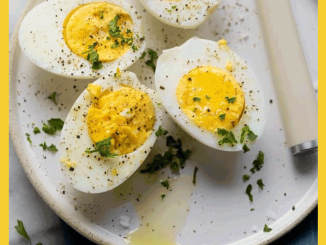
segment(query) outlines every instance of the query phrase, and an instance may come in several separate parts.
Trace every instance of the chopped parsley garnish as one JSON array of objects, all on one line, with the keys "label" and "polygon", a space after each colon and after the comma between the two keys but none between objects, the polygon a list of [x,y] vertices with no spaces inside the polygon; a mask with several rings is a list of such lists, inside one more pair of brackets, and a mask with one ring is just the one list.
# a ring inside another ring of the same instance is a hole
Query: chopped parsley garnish
[{"label": "chopped parsley garnish", "polygon": [[196,102],[196,101],[200,102],[201,100],[201,98],[197,97],[193,97],[193,101]]},{"label": "chopped parsley garnish", "polygon": [[33,132],[35,134],[37,134],[41,132],[39,128],[38,127],[34,127]]},{"label": "chopped parsley garnish", "polygon": [[104,15],[103,16],[103,11],[100,11],[99,14],[100,18],[103,19]]},{"label": "chopped parsley garnish", "polygon": [[[24,225],[22,221],[18,220],[17,221],[17,226],[15,226],[15,228],[18,233],[19,234],[23,237],[27,239],[28,239],[30,245],[32,244],[32,243],[29,236],[26,231],[24,227]],[[39,242],[35,245],[43,245],[41,244],[43,243]]]},{"label": "chopped parsley garnish", "polygon": [[150,162],[146,164],[146,168],[141,170],[140,172],[143,173],[149,173],[151,174],[157,171],[166,167],[166,166],[170,166],[171,170],[176,171],[178,171],[180,168],[183,169],[185,165],[186,160],[190,157],[191,151],[189,150],[183,151],[182,148],[182,143],[180,139],[176,141],[172,136],[168,136],[167,139],[166,144],[169,148],[168,151],[167,151],[162,154],[156,154],[151,162]]},{"label": "chopped parsley garnish", "polygon": [[166,135],[168,132],[168,131],[164,129],[160,126],[159,127],[155,134],[157,137],[162,135]]},{"label": "chopped parsley garnish", "polygon": [[193,112],[196,112],[197,110],[197,108],[195,108],[194,107]]},{"label": "chopped parsley garnish", "polygon": [[27,140],[31,145],[32,143],[32,142],[30,138],[30,134],[26,133],[24,134],[27,136]]},{"label": "chopped parsley garnish", "polygon": [[[120,29],[117,25],[117,23],[120,17],[121,16],[117,15],[108,23],[109,31],[110,36],[116,38],[115,41],[116,42],[109,47],[113,48],[117,48],[121,43],[121,45],[127,44],[133,48],[133,50],[137,50],[139,49],[135,46],[132,46],[133,41],[133,39],[132,37],[128,38],[125,38],[122,34]],[[131,33],[131,30],[127,29],[127,34]],[[118,39],[119,38],[121,39],[120,44]]]},{"label": "chopped parsley garnish", "polygon": [[110,40],[110,37],[107,36],[106,39],[109,40]]},{"label": "chopped parsley garnish", "polygon": [[138,47],[134,45],[132,45],[132,49],[135,51],[139,50],[138,49]]},{"label": "chopped parsley garnish", "polygon": [[158,106],[162,105],[162,103],[157,103]]},{"label": "chopped parsley garnish", "polygon": [[114,44],[110,44],[112,45],[109,47],[113,48],[117,48],[119,45],[119,43],[117,39],[116,39]]},{"label": "chopped parsley garnish", "polygon": [[205,97],[208,101],[209,100],[211,99],[212,98],[207,95],[205,95]]},{"label": "chopped parsley garnish", "polygon": [[245,143],[242,148],[244,152],[245,153],[251,150],[249,148]]},{"label": "chopped parsley garnish", "polygon": [[219,119],[223,121],[224,119],[225,121],[225,118],[226,114],[220,114],[219,117]]},{"label": "chopped parsley garnish", "polygon": [[217,132],[219,136],[223,136],[225,137],[218,141],[218,143],[219,145],[230,144],[232,145],[237,143],[237,141],[232,131],[226,131],[228,130],[218,128],[217,131]]},{"label": "chopped parsley garnish", "polygon": [[119,37],[121,33],[121,31],[120,29],[117,25],[117,23],[120,17],[121,16],[117,15],[109,22],[108,27],[109,25],[109,34],[113,37]]},{"label": "chopped parsley garnish", "polygon": [[47,149],[47,145],[45,141],[43,144],[42,142],[39,146],[43,148],[43,150],[46,150]]},{"label": "chopped parsley garnish", "polygon": [[196,167],[194,168],[193,179],[193,184],[196,185],[196,176],[198,169],[198,167]]},{"label": "chopped parsley garnish", "polygon": [[251,193],[252,187],[252,186],[253,185],[249,184],[246,189],[246,193],[248,196],[251,203],[253,201],[253,197]]},{"label": "chopped parsley garnish", "polygon": [[162,180],[161,185],[167,189],[169,189],[169,181],[167,180],[164,181],[163,182]]},{"label": "chopped parsley garnish", "polygon": [[245,182],[250,179],[250,176],[248,175],[243,175],[243,181]]},{"label": "chopped parsley garnish", "polygon": [[153,70],[155,74],[156,66],[154,62],[155,62],[155,61],[158,57],[157,52],[151,49],[149,49],[148,48],[147,53],[150,57],[150,59],[145,62],[145,64],[153,69]]},{"label": "chopped parsley garnish", "polygon": [[176,9],[178,7],[176,6],[172,6],[172,9]]},{"label": "chopped parsley garnish", "polygon": [[102,157],[106,157],[113,158],[118,155],[114,153],[111,153],[110,150],[112,137],[110,137],[108,138],[103,140],[95,143],[95,149],[93,150],[87,149],[86,148],[85,153],[89,153],[99,152]]},{"label": "chopped parsley garnish", "polygon": [[244,143],[245,137],[246,136],[248,137],[246,138],[250,141],[253,141],[257,139],[255,138],[259,137],[253,133],[250,129],[248,125],[244,127],[241,130],[240,143]]},{"label": "chopped parsley garnish", "polygon": [[161,195],[162,202],[163,200],[166,196],[163,192]]},{"label": "chopped parsley garnish", "polygon": [[24,227],[24,225],[22,221],[18,220],[17,221],[17,226],[15,226],[16,231],[22,236],[29,240],[30,244],[31,244],[30,238],[29,237]]},{"label": "chopped parsley garnish", "polygon": [[57,130],[62,130],[64,123],[60,118],[56,118],[48,120],[48,125],[45,123],[43,123],[43,125],[42,130],[46,133],[52,135],[54,135]]},{"label": "chopped parsley garnish", "polygon": [[259,179],[257,182],[257,184],[262,190],[264,186],[265,186],[262,181],[262,179]]},{"label": "chopped parsley garnish", "polygon": [[273,230],[270,228],[265,224],[263,231],[265,232],[269,232]]},{"label": "chopped parsley garnish", "polygon": [[52,144],[49,146],[48,147],[45,141],[43,144],[42,142],[39,146],[43,148],[43,150],[48,150],[54,152],[58,151],[58,150],[54,144]]},{"label": "chopped parsley garnish", "polygon": [[143,52],[140,58],[140,59],[144,59],[145,55],[146,57],[146,52]]},{"label": "chopped parsley garnish", "polygon": [[225,97],[225,99],[226,99],[228,103],[232,103],[233,105],[234,101],[235,103],[236,97],[228,98],[230,97]]},{"label": "chopped parsley garnish", "polygon": [[252,208],[251,209],[250,211],[254,211],[256,209]]},{"label": "chopped parsley garnish", "polygon": [[54,92],[46,98],[51,99],[57,106],[56,97],[56,92]]},{"label": "chopped parsley garnish", "polygon": [[172,11],[173,10],[167,9],[167,12],[171,13]]},{"label": "chopped parsley garnish", "polygon": [[88,47],[89,49],[85,52],[82,54],[86,54],[87,52],[87,60],[91,62],[92,66],[92,69],[95,70],[101,69],[103,66],[101,61],[99,61],[99,55],[96,50],[93,49],[99,44],[96,42],[94,42],[93,45],[89,45]]},{"label": "chopped parsley garnish", "polygon": [[253,162],[253,168],[252,168],[249,170],[253,173],[255,173],[255,171],[260,171],[260,170],[262,167],[264,163],[264,153],[261,151],[259,151],[259,153],[257,157]]},{"label": "chopped parsley garnish", "polygon": [[175,161],[173,161],[170,165],[170,169],[173,171],[179,171],[180,169],[179,164]]}]

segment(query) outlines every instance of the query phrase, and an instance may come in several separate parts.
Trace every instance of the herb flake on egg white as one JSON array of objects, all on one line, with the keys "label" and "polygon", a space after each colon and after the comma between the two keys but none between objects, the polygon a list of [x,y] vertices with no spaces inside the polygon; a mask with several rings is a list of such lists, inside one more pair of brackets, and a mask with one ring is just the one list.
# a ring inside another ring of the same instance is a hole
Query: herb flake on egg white
[{"label": "herb flake on egg white", "polygon": [[[128,179],[138,168],[143,162],[151,150],[156,140],[156,133],[159,129],[162,118],[162,107],[157,105],[161,103],[155,91],[148,88],[141,84],[134,73],[124,71],[116,72],[120,74],[115,76],[113,71],[106,76],[94,82],[91,87],[96,90],[99,86],[102,92],[107,90],[109,93],[121,90],[126,87],[130,87],[136,90],[147,94],[151,100],[155,113],[155,120],[153,128],[145,142],[137,149],[129,153],[110,158],[110,153],[116,153],[109,150],[108,142],[106,141],[99,144],[94,143],[90,136],[88,131],[87,118],[89,109],[93,106],[94,99],[88,90],[83,91],[72,107],[68,115],[61,133],[60,146],[61,157],[60,158],[60,167],[62,172],[73,187],[81,191],[89,193],[101,193],[113,189]],[[130,116],[127,111],[123,111],[120,115]]]}]

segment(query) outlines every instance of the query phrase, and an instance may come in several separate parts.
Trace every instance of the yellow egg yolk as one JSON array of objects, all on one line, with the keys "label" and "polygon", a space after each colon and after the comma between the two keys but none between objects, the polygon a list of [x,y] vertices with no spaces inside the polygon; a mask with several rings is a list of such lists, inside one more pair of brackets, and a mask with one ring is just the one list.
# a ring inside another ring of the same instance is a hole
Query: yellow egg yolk
[{"label": "yellow egg yolk", "polygon": [[110,152],[120,155],[127,154],[136,150],[145,142],[152,131],[155,120],[155,110],[151,99],[147,94],[129,87],[123,87],[116,91],[111,91],[107,90],[100,92],[102,88],[98,85],[90,84],[88,90],[93,97],[93,103],[88,112],[87,119],[88,132],[91,138],[95,143],[112,137]]},{"label": "yellow egg yolk", "polygon": [[99,61],[106,62],[112,61],[123,55],[132,47],[126,43],[121,44],[121,38],[117,37],[112,37],[109,33],[110,28],[108,24],[118,15],[119,17],[117,24],[121,32],[120,33],[125,39],[133,37],[133,23],[131,18],[128,13],[118,6],[103,2],[101,3],[91,3],[82,5],[75,9],[66,17],[63,28],[63,33],[64,39],[69,48],[76,54],[86,59],[88,54],[89,46],[97,43],[94,49],[99,55]]},{"label": "yellow egg yolk", "polygon": [[200,127],[215,133],[217,128],[221,128],[229,130],[235,127],[241,118],[245,106],[244,93],[239,84],[230,72],[220,68],[209,66],[203,66],[192,70],[179,81],[176,92],[178,101],[181,108],[189,118],[195,122]]}]

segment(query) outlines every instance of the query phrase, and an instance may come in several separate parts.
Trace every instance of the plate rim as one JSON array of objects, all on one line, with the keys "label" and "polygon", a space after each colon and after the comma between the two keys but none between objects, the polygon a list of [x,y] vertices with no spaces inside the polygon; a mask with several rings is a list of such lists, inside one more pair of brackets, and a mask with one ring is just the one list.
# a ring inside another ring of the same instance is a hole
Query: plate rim
[{"label": "plate rim", "polygon": [[[13,88],[12,74],[14,59],[16,52],[19,47],[18,40],[18,34],[20,25],[23,19],[30,10],[34,7],[38,0],[28,0],[19,18],[12,34],[9,46],[9,133],[19,160],[29,181],[46,204],[66,223],[86,238],[94,242],[102,244],[116,245],[106,238],[94,233],[90,232],[85,225],[63,208],[58,205],[56,201],[50,194],[48,190],[42,184],[35,172],[30,170],[32,165],[23,146],[21,136],[18,134],[19,126],[16,119],[16,113],[15,115],[16,108],[12,100],[11,96]],[[275,241],[290,231],[300,223],[305,218],[311,213],[318,203],[318,193],[317,196],[306,209],[293,220],[285,224],[283,228],[276,232],[271,234],[271,236],[267,236],[253,245],[264,245]]]}]

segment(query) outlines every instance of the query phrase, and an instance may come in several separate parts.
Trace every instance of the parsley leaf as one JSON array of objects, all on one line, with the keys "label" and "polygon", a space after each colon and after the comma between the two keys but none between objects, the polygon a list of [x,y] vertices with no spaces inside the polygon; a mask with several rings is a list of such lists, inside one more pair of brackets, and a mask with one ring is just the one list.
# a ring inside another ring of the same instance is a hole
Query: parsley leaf
[{"label": "parsley leaf", "polygon": [[92,66],[92,69],[97,70],[102,68],[103,66],[101,61],[99,61],[99,56],[96,50],[93,49],[99,44],[96,42],[92,43],[94,44],[88,46],[89,49],[85,52],[82,54],[88,53],[87,58],[87,60],[91,62]]},{"label": "parsley leaf", "polygon": [[113,158],[118,155],[114,153],[111,153],[110,150],[112,137],[110,137],[108,138],[103,140],[95,143],[95,149],[93,150],[87,149],[86,148],[85,153],[90,153],[99,152],[102,157],[108,157]]},{"label": "parsley leaf", "polygon": [[197,97],[193,97],[193,101],[196,102],[196,101],[200,102],[201,100],[201,98]]},{"label": "parsley leaf", "polygon": [[265,186],[262,181],[262,179],[259,179],[257,182],[257,184],[262,190],[264,186]]},{"label": "parsley leaf", "polygon": [[132,33],[130,29],[127,29],[126,33],[128,34]]},{"label": "parsley leaf", "polygon": [[58,151],[58,150],[54,144],[52,144],[47,148],[49,151],[53,151],[54,152]]},{"label": "parsley leaf", "polygon": [[249,148],[245,143],[242,148],[244,152],[245,153],[251,150]]},{"label": "parsley leaf", "polygon": [[30,138],[30,134],[26,133],[24,134],[27,136],[27,140],[31,145],[32,143],[32,142]]},{"label": "parsley leaf", "polygon": [[163,192],[161,195],[162,202],[163,200],[166,196]]},{"label": "parsley leaf", "polygon": [[251,141],[257,140],[256,139],[258,136],[253,133],[250,129],[248,125],[244,127],[241,130],[240,143],[244,143],[245,137],[247,134],[247,139]]},{"label": "parsley leaf", "polygon": [[144,59],[145,55],[146,57],[146,52],[143,52],[140,58],[140,59]]},{"label": "parsley leaf", "polygon": [[252,202],[253,201],[253,197],[251,193],[252,187],[252,186],[253,185],[249,184],[246,189],[246,193],[249,197],[250,202]]},{"label": "parsley leaf", "polygon": [[208,101],[209,100],[211,99],[212,98],[207,95],[205,95],[205,97]]},{"label": "parsley leaf", "polygon": [[104,16],[103,14],[103,11],[99,11],[99,15],[102,20]]},{"label": "parsley leaf", "polygon": [[15,227],[15,228],[19,234],[29,240],[30,244],[31,244],[30,238],[29,237],[24,227],[24,225],[22,221],[18,220],[17,221],[18,225],[16,226]]},{"label": "parsley leaf", "polygon": [[134,45],[132,45],[132,49],[135,51],[139,50],[138,49],[138,47]]},{"label": "parsley leaf", "polygon": [[225,97],[225,99],[226,99],[228,103],[232,103],[233,105],[234,101],[235,103],[236,97],[228,98],[230,97]]},{"label": "parsley leaf", "polygon": [[54,92],[47,97],[49,99],[51,99],[57,106],[56,97],[56,92]]},{"label": "parsley leaf", "polygon": [[52,135],[54,135],[56,131],[56,129],[54,127],[50,126],[49,126],[45,123],[43,123],[43,125],[42,130],[46,133]]},{"label": "parsley leaf", "polygon": [[47,149],[47,145],[46,142],[42,143],[38,146],[40,146],[44,149],[42,150],[45,150]]},{"label": "parsley leaf", "polygon": [[173,161],[170,165],[170,169],[173,171],[179,171],[180,169],[179,164],[175,161]]},{"label": "parsley leaf", "polygon": [[250,179],[250,176],[248,175],[244,175],[242,176],[243,178],[244,183],[245,182]]},{"label": "parsley leaf", "polygon": [[253,162],[253,168],[249,170],[253,173],[255,173],[255,171],[260,171],[260,168],[261,170],[263,163],[264,165],[264,153],[261,151],[259,151],[259,153],[257,157]]},{"label": "parsley leaf", "polygon": [[171,13],[172,11],[173,10],[167,9],[167,12]]},{"label": "parsley leaf", "polygon": [[218,128],[217,131],[218,135],[223,136],[225,137],[218,141],[218,143],[219,145],[230,144],[232,145],[237,143],[237,141],[232,131],[226,131],[228,130]]},{"label": "parsley leaf", "polygon": [[39,146],[43,148],[43,150],[48,150],[54,152],[58,151],[58,150],[54,144],[52,144],[48,147],[45,141],[43,144],[42,142]]},{"label": "parsley leaf", "polygon": [[196,176],[198,169],[198,167],[196,167],[194,168],[193,179],[193,184],[196,185]]},{"label": "parsley leaf", "polygon": [[109,25],[109,34],[113,37],[117,37],[119,36],[121,32],[118,26],[117,27],[117,23],[120,17],[121,16],[117,15],[109,22],[108,27]]},{"label": "parsley leaf", "polygon": [[225,121],[225,118],[226,114],[220,114],[219,117],[219,119],[223,121],[224,119]]},{"label": "parsley leaf", "polygon": [[155,74],[156,66],[154,62],[155,62],[155,61],[158,57],[157,52],[151,49],[149,49],[148,48],[147,53],[150,57],[150,59],[145,62],[145,64],[153,69],[153,70]]},{"label": "parsley leaf", "polygon": [[112,45],[109,47],[113,48],[117,48],[119,45],[119,43],[117,39],[116,39],[114,44],[110,44]]},{"label": "parsley leaf", "polygon": [[256,209],[252,208],[251,207],[250,211],[254,211]]},{"label": "parsley leaf", "polygon": [[164,129],[160,126],[159,127],[155,134],[157,137],[162,135],[166,135],[168,132],[168,131]]},{"label": "parsley leaf", "polygon": [[176,9],[178,7],[176,6],[172,6],[172,9]]},{"label": "parsley leaf", "polygon": [[162,154],[156,154],[151,162],[150,162],[146,164],[146,168],[141,170],[140,172],[143,173],[147,173],[151,174],[170,165],[171,170],[176,171],[177,171],[181,168],[183,169],[185,165],[186,160],[190,157],[191,151],[189,150],[183,151],[182,148],[182,143],[180,139],[176,141],[172,136],[168,136],[167,139],[166,144],[169,148],[168,151],[167,151]]},{"label": "parsley leaf", "polygon": [[59,118],[53,118],[49,120],[48,119],[48,123],[52,126],[57,130],[62,130],[64,123],[64,121]]},{"label": "parsley leaf", "polygon": [[263,231],[265,232],[269,232],[273,230],[270,228],[265,224]]},{"label": "parsley leaf", "polygon": [[37,134],[41,132],[39,128],[38,127],[34,127],[33,132],[35,134]]},{"label": "parsley leaf", "polygon": [[164,181],[163,182],[162,180],[161,185],[167,189],[169,189],[169,181],[167,180]]}]

